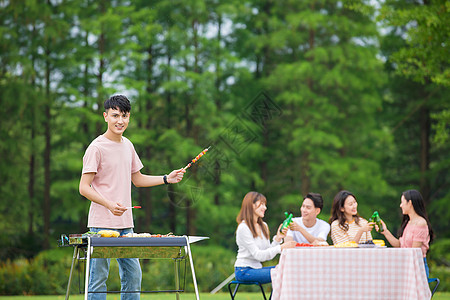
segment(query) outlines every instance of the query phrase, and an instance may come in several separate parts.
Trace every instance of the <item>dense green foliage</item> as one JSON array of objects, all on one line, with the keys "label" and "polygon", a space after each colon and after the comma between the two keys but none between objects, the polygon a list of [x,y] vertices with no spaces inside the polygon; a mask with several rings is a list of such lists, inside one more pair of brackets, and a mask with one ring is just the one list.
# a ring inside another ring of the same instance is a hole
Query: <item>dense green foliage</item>
[{"label": "dense green foliage", "polygon": [[419,189],[424,196],[436,237],[436,251],[443,254],[435,257],[433,245],[430,252],[434,266],[449,267],[448,250],[450,207],[450,147],[448,130],[450,122],[449,67],[450,4],[443,0],[336,1],[332,0],[237,1],[233,0],[150,1],[100,0],[49,1],[1,1],[0,6],[0,112],[2,116],[0,132],[0,212],[0,261],[35,257],[41,250],[53,248],[60,233],[85,233],[89,202],[77,193],[83,154],[90,141],[105,130],[102,114],[102,103],[109,95],[123,93],[132,100],[132,119],[125,135],[132,140],[144,164],[143,173],[158,175],[182,167],[205,147],[211,145],[211,150],[189,170],[180,184],[133,190],[133,203],[144,208],[135,212],[135,232],[207,235],[219,251],[235,251],[235,221],[243,196],[250,190],[260,191],[268,197],[267,221],[272,231],[282,222],[284,210],[299,214],[300,200],[309,190],[324,195],[325,205],[320,217],[328,221],[332,198],[340,189],[348,189],[358,197],[360,215],[367,218],[377,209],[393,233],[400,224],[400,192],[412,188]]}]

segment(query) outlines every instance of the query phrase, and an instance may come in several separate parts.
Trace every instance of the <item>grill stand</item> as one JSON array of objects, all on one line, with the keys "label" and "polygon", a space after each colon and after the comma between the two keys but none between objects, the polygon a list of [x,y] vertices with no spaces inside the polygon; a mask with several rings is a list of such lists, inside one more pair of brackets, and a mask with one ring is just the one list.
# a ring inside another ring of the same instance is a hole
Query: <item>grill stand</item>
[{"label": "grill stand", "polygon": [[[91,237],[87,237],[86,260],[85,287],[85,293],[84,299],[87,300],[89,291],[88,290],[90,262],[91,256],[94,250],[91,241]],[[185,253],[187,253],[189,258],[196,299],[200,300],[196,277],[195,272],[192,255],[190,247],[190,240],[188,236],[184,235],[183,237],[186,241],[186,246],[184,246]],[[80,260],[80,252],[82,247],[85,247],[85,245],[80,244],[78,245],[74,245],[74,250],[67,288],[65,300],[69,300],[70,288],[72,279],[75,260]],[[180,258],[175,258],[175,285],[176,299],[179,300],[180,287],[179,272],[179,268]],[[200,240],[207,239],[206,237],[191,237],[193,238],[191,242],[192,243]],[[150,247],[155,247],[153,246],[147,246]]]}]

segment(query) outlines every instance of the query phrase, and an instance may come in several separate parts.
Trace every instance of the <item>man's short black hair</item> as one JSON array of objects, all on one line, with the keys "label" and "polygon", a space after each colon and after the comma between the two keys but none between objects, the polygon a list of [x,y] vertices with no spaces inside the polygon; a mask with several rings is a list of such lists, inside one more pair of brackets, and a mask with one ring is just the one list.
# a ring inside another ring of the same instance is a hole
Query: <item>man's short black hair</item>
[{"label": "man's short black hair", "polygon": [[322,211],[323,205],[323,201],[322,196],[318,193],[308,193],[304,198],[304,199],[308,198],[312,200],[316,208],[320,208]]},{"label": "man's short black hair", "polygon": [[130,112],[131,108],[131,106],[130,102],[126,96],[122,95],[116,95],[112,96],[104,102],[104,107],[106,112],[107,111],[112,108],[117,109],[122,112],[126,113]]}]

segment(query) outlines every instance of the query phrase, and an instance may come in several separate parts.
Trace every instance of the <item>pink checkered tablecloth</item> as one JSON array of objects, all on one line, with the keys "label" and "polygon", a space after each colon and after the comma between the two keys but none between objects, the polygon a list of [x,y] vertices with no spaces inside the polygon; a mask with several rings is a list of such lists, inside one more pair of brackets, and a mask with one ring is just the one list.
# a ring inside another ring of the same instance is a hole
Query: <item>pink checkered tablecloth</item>
[{"label": "pink checkered tablecloth", "polygon": [[426,276],[421,248],[346,248],[324,247],[300,247],[293,249],[287,249],[282,252],[279,263],[271,272],[273,293],[272,300],[307,299],[340,299],[344,300],[353,299],[387,299],[422,300],[431,298],[431,294]]}]

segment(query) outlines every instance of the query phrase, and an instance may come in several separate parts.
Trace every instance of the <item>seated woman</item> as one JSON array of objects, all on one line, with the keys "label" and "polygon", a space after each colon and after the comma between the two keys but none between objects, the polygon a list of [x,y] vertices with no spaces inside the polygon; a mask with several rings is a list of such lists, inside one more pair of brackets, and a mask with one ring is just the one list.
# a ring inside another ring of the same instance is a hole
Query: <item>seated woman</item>
[{"label": "seated woman", "polygon": [[331,225],[331,238],[334,244],[340,244],[338,243],[353,241],[357,243],[361,243],[373,239],[370,232],[373,228],[374,223],[368,223],[368,221],[358,215],[357,210],[357,202],[355,197],[351,192],[343,190],[337,193],[334,198],[332,208],[330,221]]},{"label": "seated woman", "polygon": [[258,282],[262,284],[271,282],[270,270],[274,267],[262,267],[261,262],[267,261],[272,259],[284,249],[295,247],[296,243],[295,241],[288,242],[281,244],[282,240],[286,236],[287,228],[281,234],[280,230],[281,224],[276,233],[271,244],[268,225],[263,220],[267,206],[267,201],[264,195],[253,191],[246,194],[243,200],[241,208],[236,220],[238,224],[236,235],[236,240],[238,247],[237,258],[235,264],[235,276],[237,280],[248,282]]},{"label": "seated woman", "polygon": [[384,230],[381,232],[393,247],[410,248],[414,247],[421,248],[423,256],[427,278],[429,277],[429,269],[427,263],[426,256],[429,246],[433,239],[433,231],[426,212],[423,198],[419,191],[415,190],[408,190],[402,193],[400,206],[403,214],[403,220],[400,228],[398,232],[399,240],[388,230],[386,225],[382,219],[381,222]]}]

